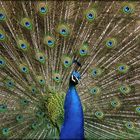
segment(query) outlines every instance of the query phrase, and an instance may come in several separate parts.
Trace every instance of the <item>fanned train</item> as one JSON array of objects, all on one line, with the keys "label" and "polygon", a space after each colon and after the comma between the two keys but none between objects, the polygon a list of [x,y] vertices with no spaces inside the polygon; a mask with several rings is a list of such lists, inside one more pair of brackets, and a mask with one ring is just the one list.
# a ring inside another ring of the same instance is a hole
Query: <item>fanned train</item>
[{"label": "fanned train", "polygon": [[[69,119],[75,121],[77,116],[84,122],[84,130],[79,128],[79,135],[82,130],[85,139],[90,140],[103,140],[107,139],[114,140],[136,140],[140,139],[140,1],[94,1],[90,0],[84,1],[31,1],[5,1],[1,0],[0,3],[0,139],[59,139],[61,134],[62,126],[66,124],[65,114],[70,105],[77,96],[77,99],[71,111],[80,109],[84,116],[69,114]],[[70,94],[65,98],[69,91],[71,79],[76,83],[77,94]],[[75,126],[71,121],[67,127],[71,128],[71,132],[75,130]],[[73,73],[80,74],[80,77],[73,77]],[[80,108],[77,108],[77,101],[79,104],[81,100]]]}]

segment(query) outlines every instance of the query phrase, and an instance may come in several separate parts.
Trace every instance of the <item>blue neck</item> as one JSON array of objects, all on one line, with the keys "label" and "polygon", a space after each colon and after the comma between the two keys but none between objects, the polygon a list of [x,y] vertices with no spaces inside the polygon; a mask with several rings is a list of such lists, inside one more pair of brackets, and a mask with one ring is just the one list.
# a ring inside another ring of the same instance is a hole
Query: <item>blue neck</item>
[{"label": "blue neck", "polygon": [[64,123],[61,130],[60,138],[63,139],[84,139],[84,119],[82,105],[74,84],[70,83],[69,86],[65,100],[64,111],[65,109],[64,122]]}]

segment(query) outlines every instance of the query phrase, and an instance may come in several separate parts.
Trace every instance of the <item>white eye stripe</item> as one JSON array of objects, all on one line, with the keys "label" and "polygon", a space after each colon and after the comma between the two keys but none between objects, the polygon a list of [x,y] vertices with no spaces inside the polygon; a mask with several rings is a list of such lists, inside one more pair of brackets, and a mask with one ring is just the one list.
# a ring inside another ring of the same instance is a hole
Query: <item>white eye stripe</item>
[{"label": "white eye stripe", "polygon": [[76,82],[75,81],[74,76],[72,74],[72,81]]},{"label": "white eye stripe", "polygon": [[[72,81],[76,82],[76,80],[79,82],[78,78],[76,76],[74,80],[74,76],[72,75]],[[75,79],[77,79],[75,80]]]}]

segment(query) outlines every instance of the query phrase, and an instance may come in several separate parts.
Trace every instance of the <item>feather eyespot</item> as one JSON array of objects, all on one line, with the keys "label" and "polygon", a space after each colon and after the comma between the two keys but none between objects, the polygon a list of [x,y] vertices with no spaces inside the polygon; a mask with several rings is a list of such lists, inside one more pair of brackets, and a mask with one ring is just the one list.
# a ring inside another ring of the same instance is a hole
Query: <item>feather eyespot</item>
[{"label": "feather eyespot", "polygon": [[119,100],[120,99],[114,98],[111,102],[111,106],[114,108],[119,108],[121,104]]},{"label": "feather eyespot", "polygon": [[17,115],[16,118],[17,123],[18,122],[22,122],[23,120],[23,115]]},{"label": "feather eyespot", "polygon": [[101,111],[97,111],[96,110],[95,115],[98,119],[103,119],[104,115],[105,114]]},{"label": "feather eyespot", "polygon": [[0,22],[5,20],[6,18],[6,16],[4,12],[2,11],[0,11]]},{"label": "feather eyespot", "polygon": [[37,79],[38,83],[42,86],[44,86],[46,83],[45,78],[44,80],[43,76],[38,76]]},{"label": "feather eyespot", "polygon": [[37,88],[36,90],[35,85],[33,85],[29,87],[29,89],[32,94],[36,94],[37,92]]},{"label": "feather eyespot", "polygon": [[27,29],[30,30],[32,30],[33,26],[31,20],[28,18],[23,18],[21,21],[21,25]]},{"label": "feather eyespot", "polygon": [[124,6],[123,8],[123,12],[127,14],[128,14],[132,13],[133,9],[132,8],[128,6]]},{"label": "feather eyespot", "polygon": [[6,64],[6,62],[4,58],[2,57],[0,57],[0,68],[4,68]]},{"label": "feather eyespot", "polygon": [[62,57],[62,62],[64,67],[67,68],[71,66],[72,64],[72,59],[68,56],[66,55]]},{"label": "feather eyespot", "polygon": [[114,48],[116,46],[117,42],[115,38],[108,38],[105,42],[106,47],[112,49],[110,48]]},{"label": "feather eyespot", "polygon": [[96,10],[94,9],[89,9],[85,11],[85,16],[86,20],[88,20],[90,22],[94,21],[97,15]]},{"label": "feather eyespot", "polygon": [[98,87],[96,86],[90,89],[90,93],[94,95],[98,95],[101,91],[102,90]]},{"label": "feather eyespot", "polygon": [[140,116],[140,106],[137,106],[139,107],[135,107],[137,108],[135,109],[137,114],[139,114]]},{"label": "feather eyespot", "polygon": [[5,34],[1,29],[0,32],[0,39],[1,43],[3,41],[5,41]]},{"label": "feather eyespot", "polygon": [[40,3],[38,6],[38,8],[39,14],[44,15],[46,15],[48,12],[48,5],[44,3]]},{"label": "feather eyespot", "polygon": [[131,3],[125,3],[127,4],[123,4],[122,9],[123,13],[126,14],[130,14],[134,12],[134,5]]},{"label": "feather eyespot", "polygon": [[10,78],[6,78],[4,82],[6,87],[6,88],[11,89],[13,89],[15,86],[14,80]]},{"label": "feather eyespot", "polygon": [[44,39],[44,44],[51,48],[55,47],[55,38],[52,36],[45,36]]},{"label": "feather eyespot", "polygon": [[24,106],[28,105],[29,103],[30,102],[26,99],[21,99],[20,102],[21,105]]},{"label": "feather eyespot", "polygon": [[130,130],[134,129],[134,123],[132,122],[126,122],[125,125],[126,128]]},{"label": "feather eyespot", "polygon": [[88,55],[88,49],[89,47],[87,43],[84,43],[80,46],[79,51],[80,56],[83,56],[81,57],[86,56]]},{"label": "feather eyespot", "polygon": [[27,51],[29,49],[29,45],[27,41],[25,40],[19,40],[17,41],[18,47],[19,49],[23,51]]},{"label": "feather eyespot", "polygon": [[0,104],[0,112],[6,112],[7,110],[7,105],[5,104]]},{"label": "feather eyespot", "polygon": [[5,136],[8,136],[9,134],[9,128],[3,128],[2,130],[2,134]]},{"label": "feather eyespot", "polygon": [[19,67],[21,72],[25,74],[29,73],[29,71],[28,67],[24,64],[20,64]]},{"label": "feather eyespot", "polygon": [[40,63],[44,64],[46,60],[46,58],[44,54],[42,53],[38,53],[36,54],[36,58]]},{"label": "feather eyespot", "polygon": [[53,75],[53,79],[56,83],[60,83],[61,81],[61,77],[59,73],[58,72],[54,72]]},{"label": "feather eyespot", "polygon": [[119,64],[117,69],[119,73],[120,73],[124,74],[128,72],[129,68],[128,65],[124,64]]},{"label": "feather eyespot", "polygon": [[66,37],[70,34],[70,30],[69,26],[65,24],[62,24],[58,26],[57,31],[61,36]]},{"label": "feather eyespot", "polygon": [[97,78],[98,77],[102,74],[102,70],[101,69],[96,67],[97,68],[93,68],[91,74],[93,78]]},{"label": "feather eyespot", "polygon": [[125,95],[129,93],[130,93],[131,89],[131,87],[125,84],[126,85],[122,85],[119,87],[119,91],[123,94]]}]

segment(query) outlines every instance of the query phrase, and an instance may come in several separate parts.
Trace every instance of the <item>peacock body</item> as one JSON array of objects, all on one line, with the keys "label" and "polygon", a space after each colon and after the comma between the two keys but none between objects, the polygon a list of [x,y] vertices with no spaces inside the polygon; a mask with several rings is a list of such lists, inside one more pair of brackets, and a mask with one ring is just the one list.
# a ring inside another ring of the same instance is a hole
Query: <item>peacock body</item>
[{"label": "peacock body", "polygon": [[80,75],[77,71],[73,71],[70,80],[70,82],[68,91],[66,95],[64,107],[65,112],[64,117],[64,124],[62,126],[60,135],[60,139],[84,139],[84,118],[82,106],[80,99],[76,90],[76,83],[77,85],[80,78]]},{"label": "peacock body", "polygon": [[[112,140],[119,139],[140,139],[140,1],[58,1],[54,1],[0,1],[0,139],[53,139],[66,138],[69,134],[69,138],[82,139],[108,139]],[[81,76],[79,83],[76,87],[69,84],[73,71],[78,71]],[[78,136],[73,133],[79,131]],[[78,65],[72,62],[76,60]],[[73,114],[75,112],[78,114]]]}]

